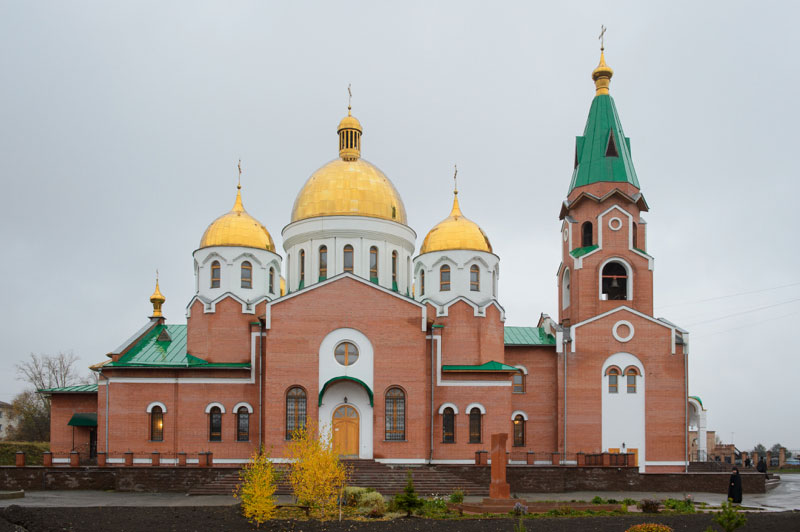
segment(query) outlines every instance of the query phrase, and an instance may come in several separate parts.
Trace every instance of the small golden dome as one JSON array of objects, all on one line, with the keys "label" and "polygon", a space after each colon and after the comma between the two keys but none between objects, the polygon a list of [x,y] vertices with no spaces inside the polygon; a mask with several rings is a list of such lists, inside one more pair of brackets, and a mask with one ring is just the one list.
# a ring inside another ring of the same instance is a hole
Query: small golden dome
[{"label": "small golden dome", "polygon": [[452,250],[474,250],[492,253],[492,247],[488,238],[481,228],[475,223],[462,215],[457,196],[458,192],[455,190],[452,210],[449,216],[434,227],[426,236],[421,247],[420,254],[437,251]]},{"label": "small golden dome", "polygon": [[613,70],[605,62],[603,50],[601,48],[601,55],[599,64],[592,73],[592,79],[594,80],[596,87],[596,95],[609,95],[609,90],[610,80],[613,75]]},{"label": "small golden dome", "polygon": [[358,119],[354,117],[348,111],[348,116],[344,117],[340,122],[337,129],[337,133],[340,133],[342,130],[349,129],[357,130],[359,132],[363,132],[361,125]]},{"label": "small golden dome", "polygon": [[161,293],[159,287],[158,277],[157,277],[155,290],[149,299],[153,306],[153,313],[151,317],[163,317],[162,310],[162,306],[165,301],[165,297]]},{"label": "small golden dome", "polygon": [[200,248],[216,246],[239,246],[263,249],[274,252],[275,246],[271,236],[265,227],[246,212],[243,206],[241,196],[241,185],[238,185],[235,203],[231,211],[217,218],[206,230],[201,239]]}]

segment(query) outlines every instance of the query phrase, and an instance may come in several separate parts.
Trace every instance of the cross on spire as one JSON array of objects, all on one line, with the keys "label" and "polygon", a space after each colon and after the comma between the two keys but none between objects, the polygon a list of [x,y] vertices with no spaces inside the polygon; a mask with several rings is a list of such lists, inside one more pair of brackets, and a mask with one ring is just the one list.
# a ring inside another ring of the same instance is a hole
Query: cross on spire
[{"label": "cross on spire", "polygon": [[237,167],[238,167],[238,180],[237,189],[241,189],[241,180],[242,170],[241,163],[241,159],[239,159]]},{"label": "cross on spire", "polygon": [[457,181],[457,166],[458,165],[454,164],[454,177],[453,175],[454,181],[454,194],[456,195],[458,194]]},{"label": "cross on spire", "polygon": [[352,93],[351,88],[351,84],[348,84],[348,116],[350,116],[351,109]]},{"label": "cross on spire", "polygon": [[604,35],[606,32],[606,27],[603,25],[601,25],[601,30],[600,34],[598,38],[601,42],[601,52],[604,51]]}]

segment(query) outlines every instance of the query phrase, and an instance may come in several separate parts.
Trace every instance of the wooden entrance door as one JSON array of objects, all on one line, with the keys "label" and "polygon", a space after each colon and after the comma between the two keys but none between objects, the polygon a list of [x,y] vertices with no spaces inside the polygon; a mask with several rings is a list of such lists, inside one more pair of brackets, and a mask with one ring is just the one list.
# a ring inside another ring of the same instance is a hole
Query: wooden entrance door
[{"label": "wooden entrance door", "polygon": [[333,444],[340,456],[348,458],[358,458],[359,436],[359,415],[354,407],[347,405],[342,405],[334,411],[332,422],[333,438]]},{"label": "wooden entrance door", "polygon": [[626,452],[633,454],[633,462],[631,465],[639,467],[638,466],[638,449],[636,448],[629,448]]}]

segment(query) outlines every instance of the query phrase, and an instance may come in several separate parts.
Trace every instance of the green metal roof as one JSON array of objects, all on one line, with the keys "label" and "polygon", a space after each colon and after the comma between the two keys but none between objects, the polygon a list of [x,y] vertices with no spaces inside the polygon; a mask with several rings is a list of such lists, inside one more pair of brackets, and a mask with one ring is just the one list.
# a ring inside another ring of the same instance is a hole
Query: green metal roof
[{"label": "green metal roof", "polygon": [[322,399],[325,392],[331,385],[339,381],[345,380],[354,382],[361,385],[367,393],[370,401],[370,406],[374,406],[374,396],[373,392],[365,382],[357,378],[348,376],[340,376],[329,379],[320,390],[318,396],[318,406],[322,406]]},{"label": "green metal roof", "polygon": [[[186,325],[171,325],[167,324],[155,327],[123,356],[115,362],[108,363],[105,367],[147,367],[170,368],[250,368],[250,363],[211,363],[187,353]],[[166,341],[158,341],[162,331],[166,332],[172,340]]]},{"label": "green metal roof", "polygon": [[528,327],[504,326],[504,341],[505,345],[555,345],[555,338],[545,332],[543,328],[539,327]]},{"label": "green metal roof", "polygon": [[480,365],[442,365],[442,371],[518,371],[517,368],[495,361],[491,361]]},{"label": "green metal roof", "polygon": [[36,390],[40,393],[96,393],[98,388],[97,384],[86,384],[84,385],[75,385],[71,386],[42,389]]},{"label": "green metal roof", "polygon": [[[572,177],[569,192],[577,187],[600,182],[614,182],[629,183],[639,188],[639,184],[630,153],[630,139],[625,137],[613,98],[609,95],[596,95],[592,102],[583,136],[576,138],[576,165]],[[609,145],[612,141],[617,155],[609,155]]]},{"label": "green metal roof", "polygon": [[698,396],[690,396],[688,397],[697,400],[697,401],[703,408],[703,404],[701,398]]},{"label": "green metal roof", "polygon": [[598,244],[589,246],[578,248],[573,249],[570,253],[574,258],[577,258],[587,254],[599,248]]},{"label": "green metal roof", "polygon": [[72,417],[68,423],[69,426],[86,427],[95,427],[98,425],[97,420],[97,413],[75,413]]}]

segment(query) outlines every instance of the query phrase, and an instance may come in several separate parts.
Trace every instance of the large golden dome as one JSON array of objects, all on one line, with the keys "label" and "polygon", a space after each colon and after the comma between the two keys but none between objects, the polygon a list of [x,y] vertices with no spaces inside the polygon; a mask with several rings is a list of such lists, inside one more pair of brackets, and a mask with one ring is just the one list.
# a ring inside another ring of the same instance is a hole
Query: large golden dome
[{"label": "large golden dome", "polygon": [[301,189],[294,203],[290,222],[321,216],[347,215],[379,218],[407,224],[406,212],[399,194],[392,183],[380,169],[360,157],[361,139],[362,130],[359,121],[348,112],[348,116],[343,119],[338,126],[340,158],[333,160],[314,172]]},{"label": "large golden dome", "polygon": [[454,195],[453,207],[449,216],[434,227],[426,236],[421,247],[420,254],[437,251],[452,250],[474,250],[492,253],[492,247],[488,238],[481,228],[474,222],[465,217],[461,213],[456,191]]},{"label": "large golden dome", "polygon": [[275,246],[271,236],[265,227],[246,212],[243,206],[241,196],[241,187],[239,184],[235,203],[231,211],[219,217],[209,225],[202,237],[200,244],[200,248],[215,246],[239,246],[263,249],[275,252]]}]

